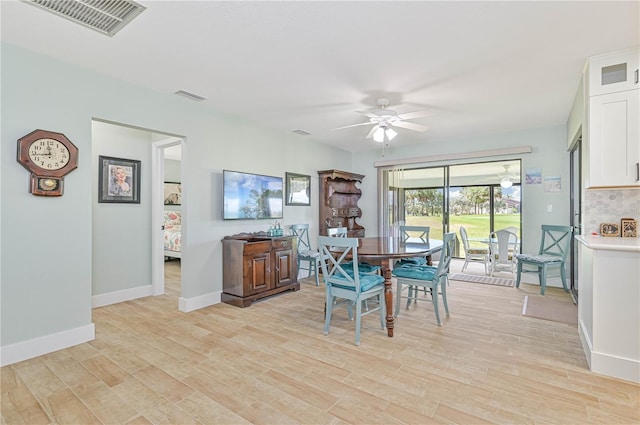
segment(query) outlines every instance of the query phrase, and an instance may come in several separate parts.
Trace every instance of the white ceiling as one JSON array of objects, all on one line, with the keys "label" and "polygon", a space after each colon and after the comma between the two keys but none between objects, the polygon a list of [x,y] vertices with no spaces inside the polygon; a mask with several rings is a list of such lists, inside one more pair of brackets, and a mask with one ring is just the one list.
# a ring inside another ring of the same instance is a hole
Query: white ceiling
[{"label": "white ceiling", "polygon": [[276,1],[138,1],[148,8],[129,25],[111,38],[19,1],[1,1],[2,40],[164,93],[185,90],[207,98],[201,104],[214,110],[240,116],[286,132],[300,129],[312,134],[298,137],[335,145],[351,151],[380,148],[372,139],[365,140],[370,126],[331,131],[335,128],[367,121],[366,117],[355,111],[376,109],[376,98],[387,97],[397,113],[426,110],[431,114],[411,121],[431,127],[425,134],[402,129],[389,146],[431,142],[451,138],[562,124],[566,123],[586,57],[640,45],[640,1],[561,2],[351,1]]}]

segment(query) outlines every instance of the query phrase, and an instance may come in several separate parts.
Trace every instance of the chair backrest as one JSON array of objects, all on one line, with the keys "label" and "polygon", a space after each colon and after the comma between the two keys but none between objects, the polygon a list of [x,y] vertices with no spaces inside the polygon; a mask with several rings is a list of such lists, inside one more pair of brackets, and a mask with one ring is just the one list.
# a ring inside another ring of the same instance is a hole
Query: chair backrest
[{"label": "chair backrest", "polygon": [[420,238],[421,242],[426,243],[429,241],[429,237],[430,227],[428,226],[415,226],[399,225],[400,233],[401,238],[405,241],[411,238]]},{"label": "chair backrest", "polygon": [[[341,287],[352,287],[356,294],[360,294],[360,288],[358,264],[358,246],[359,242],[358,238],[341,238],[329,236],[318,236],[318,242],[319,250],[321,256],[328,260],[321,262],[322,274],[326,285],[337,285]],[[342,267],[342,263],[351,263],[350,269],[346,269]]]},{"label": "chair backrest", "polygon": [[465,251],[465,253],[468,252],[469,248],[468,234],[467,233],[466,229],[462,226],[460,226],[460,232],[461,240],[462,240]]},{"label": "chair backrest", "polygon": [[542,236],[539,254],[550,255],[561,257],[563,261],[567,259],[566,258],[570,249],[570,245],[573,228],[570,226],[546,225],[542,225]]},{"label": "chair backrest", "polygon": [[294,224],[290,226],[290,228],[293,235],[297,236],[298,240],[298,251],[311,250],[311,247],[309,233],[309,224]]},{"label": "chair backrest", "polygon": [[497,261],[499,263],[506,263],[511,261],[510,254],[510,247],[516,248],[518,244],[518,239],[516,234],[506,229],[503,229],[492,232],[490,235],[490,250],[493,261]]},{"label": "chair backrest", "polygon": [[445,233],[443,236],[443,246],[438,264],[436,275],[440,278],[449,273],[450,264],[455,248],[456,242],[455,232]]},{"label": "chair backrest", "polygon": [[327,231],[327,235],[331,237],[342,237],[346,238],[348,233],[348,229],[345,227],[338,227],[334,228],[328,228]]}]

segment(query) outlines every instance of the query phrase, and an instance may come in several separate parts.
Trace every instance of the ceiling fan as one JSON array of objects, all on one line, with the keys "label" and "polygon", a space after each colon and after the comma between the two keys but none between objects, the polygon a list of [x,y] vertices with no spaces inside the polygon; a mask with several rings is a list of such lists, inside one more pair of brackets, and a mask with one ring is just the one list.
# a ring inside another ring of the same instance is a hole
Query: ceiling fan
[{"label": "ceiling fan", "polygon": [[427,126],[406,121],[407,120],[428,115],[428,111],[416,111],[403,114],[398,114],[395,110],[386,109],[390,101],[386,98],[378,98],[377,103],[379,109],[372,111],[356,111],[369,117],[369,122],[362,123],[336,128],[336,130],[365,125],[375,125],[365,138],[372,138],[377,142],[382,143],[382,142],[391,140],[398,134],[391,127],[398,127],[421,132],[428,130]]},{"label": "ceiling fan", "polygon": [[513,184],[513,183],[518,177],[518,176],[514,174],[509,172],[510,165],[503,165],[504,169],[505,169],[504,173],[501,173],[497,176],[501,179],[500,182],[500,186],[503,188],[510,188]]}]

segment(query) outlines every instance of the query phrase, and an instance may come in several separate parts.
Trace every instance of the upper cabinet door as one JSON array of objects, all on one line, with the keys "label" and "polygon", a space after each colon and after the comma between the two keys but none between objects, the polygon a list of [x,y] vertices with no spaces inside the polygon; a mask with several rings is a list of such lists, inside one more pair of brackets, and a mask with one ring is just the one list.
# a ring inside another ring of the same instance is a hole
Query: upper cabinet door
[{"label": "upper cabinet door", "polygon": [[590,166],[588,187],[635,187],[640,186],[640,89],[637,89],[590,97],[589,140],[589,166]]},{"label": "upper cabinet door", "polygon": [[639,80],[640,56],[640,51],[636,50],[625,50],[604,55],[596,56],[589,59],[589,83],[588,92],[590,96],[598,95],[634,89],[640,87]]}]

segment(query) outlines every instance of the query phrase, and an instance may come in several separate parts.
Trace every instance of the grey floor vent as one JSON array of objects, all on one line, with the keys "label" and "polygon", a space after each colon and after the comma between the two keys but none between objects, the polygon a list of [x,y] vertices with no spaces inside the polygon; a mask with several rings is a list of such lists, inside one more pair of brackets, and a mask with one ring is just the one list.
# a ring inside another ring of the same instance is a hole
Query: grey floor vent
[{"label": "grey floor vent", "polygon": [[147,8],[133,1],[127,0],[21,0],[24,2],[43,9],[109,36],[113,36]]}]

